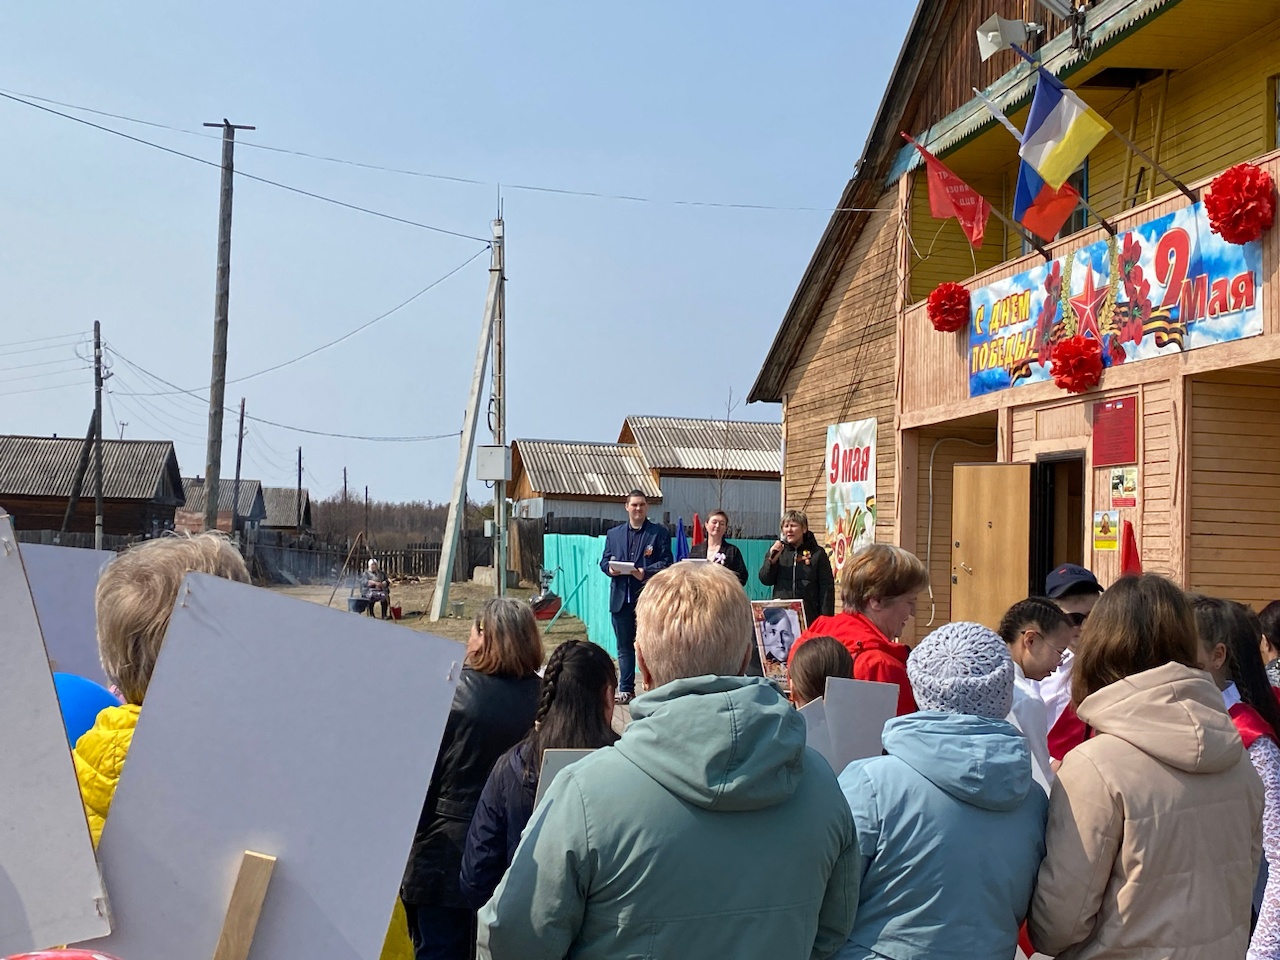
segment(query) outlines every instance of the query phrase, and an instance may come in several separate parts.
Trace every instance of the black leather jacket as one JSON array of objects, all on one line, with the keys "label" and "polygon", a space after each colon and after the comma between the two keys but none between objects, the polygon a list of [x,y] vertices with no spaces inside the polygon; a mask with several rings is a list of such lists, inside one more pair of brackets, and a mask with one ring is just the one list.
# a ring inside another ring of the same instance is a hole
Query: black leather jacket
[{"label": "black leather jacket", "polygon": [[462,670],[400,893],[407,902],[462,909],[469,908],[460,893],[459,878],[466,835],[484,786],[498,758],[523,738],[533,724],[542,685],[538,677],[516,678],[484,674],[467,667]]},{"label": "black leather jacket", "polygon": [[761,584],[772,587],[772,599],[803,599],[807,625],[820,616],[830,616],[834,614],[835,589],[833,572],[826,551],[817,541],[812,532],[807,531],[798,547],[786,546],[775,563],[766,555],[758,575]]}]

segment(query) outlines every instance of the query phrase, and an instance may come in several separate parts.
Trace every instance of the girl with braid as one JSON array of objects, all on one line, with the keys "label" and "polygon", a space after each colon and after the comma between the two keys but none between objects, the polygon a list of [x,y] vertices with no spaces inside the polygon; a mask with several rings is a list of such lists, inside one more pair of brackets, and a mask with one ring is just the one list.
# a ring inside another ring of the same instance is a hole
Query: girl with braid
[{"label": "girl with braid", "polygon": [[618,738],[611,725],[618,676],[609,654],[593,642],[573,640],[560,645],[551,655],[544,673],[534,730],[498,760],[484,788],[466,838],[460,878],[461,891],[473,909],[478,909],[489,900],[512,860],[523,831],[532,815],[545,749],[593,749],[612,745]]}]

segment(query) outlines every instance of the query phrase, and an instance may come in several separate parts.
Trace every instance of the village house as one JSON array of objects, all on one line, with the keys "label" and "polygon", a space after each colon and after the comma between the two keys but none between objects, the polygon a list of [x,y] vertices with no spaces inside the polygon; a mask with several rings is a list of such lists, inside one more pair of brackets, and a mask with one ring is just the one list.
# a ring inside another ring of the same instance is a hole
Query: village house
[{"label": "village house", "polygon": [[[102,443],[103,509],[103,532],[110,537],[154,537],[173,527],[175,509],[184,503],[183,486],[173,445],[170,441],[107,440]],[[60,531],[74,490],[77,469],[85,446],[82,438],[0,436],[0,508],[12,515],[16,531]],[[68,533],[93,534],[95,526],[95,492],[93,460],[90,456]]]},{"label": "village house", "polygon": [[[205,529],[205,518],[208,500],[206,480],[200,477],[191,478],[183,477],[183,484],[186,500],[184,507],[175,513],[175,529],[187,533],[199,533]],[[237,531],[252,530],[267,517],[263,487],[259,481],[241,478],[234,520]],[[220,479],[219,489],[217,527],[221,532],[231,534],[233,527],[232,502],[236,492],[236,480],[232,479]]]},{"label": "village house", "polygon": [[710,511],[723,508],[729,515],[733,536],[762,537],[776,535],[780,508],[781,424],[709,419],[630,416],[624,421],[617,443],[517,439],[513,444],[512,497],[517,518],[543,518],[552,526],[555,518],[579,518],[603,521],[605,526],[628,519],[623,500],[632,489],[641,489],[650,500],[650,519],[673,525],[682,518],[688,527],[697,512],[704,520]]},{"label": "village house", "polygon": [[[1185,586],[1259,605],[1280,596],[1280,296],[1275,287],[1280,238],[1268,222],[1258,238],[1219,236],[1202,201],[1223,172],[1242,162],[1279,175],[1280,5],[1276,0],[1106,0],[1089,3],[1072,25],[1023,0],[921,0],[865,146],[769,349],[749,400],[781,404],[786,453],[783,490],[787,505],[808,510],[814,532],[836,543],[845,531],[826,530],[828,492],[848,480],[842,463],[832,464],[830,439],[861,424],[873,468],[867,535],[908,548],[927,561],[933,584],[916,617],[916,636],[952,618],[992,623],[1006,605],[1042,588],[1045,573],[1064,561],[1083,563],[1107,585],[1119,575],[1121,531],[1130,524],[1143,566]],[[1103,137],[1068,181],[1095,212],[1079,206],[1042,252],[994,217],[980,247],[971,245],[956,220],[932,219],[923,157],[899,135],[906,132],[1011,219],[1019,169],[1019,143],[975,94],[975,87],[1023,131],[1038,78],[1033,66],[1007,48],[983,62],[974,34],[991,14],[1045,25],[1029,42],[1042,66],[1147,156],[1137,155],[1112,133]],[[1053,377],[1067,368],[1064,341],[1100,340],[1105,367],[1097,384]],[[945,283],[938,295],[969,299],[957,332],[934,329],[927,300]],[[1238,184],[1259,178],[1252,166],[1219,180],[1216,189],[1230,216],[1249,220]]]}]

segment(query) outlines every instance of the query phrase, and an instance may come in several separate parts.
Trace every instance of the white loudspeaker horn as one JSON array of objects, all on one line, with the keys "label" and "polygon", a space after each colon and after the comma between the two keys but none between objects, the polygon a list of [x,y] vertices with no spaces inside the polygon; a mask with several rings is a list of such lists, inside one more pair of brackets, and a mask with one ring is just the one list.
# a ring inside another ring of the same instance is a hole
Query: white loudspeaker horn
[{"label": "white loudspeaker horn", "polygon": [[1041,32],[1039,25],[1004,18],[994,14],[981,24],[977,31],[977,38],[982,60],[987,60],[1001,50],[1007,49],[1012,45],[1024,46],[1031,32]]}]

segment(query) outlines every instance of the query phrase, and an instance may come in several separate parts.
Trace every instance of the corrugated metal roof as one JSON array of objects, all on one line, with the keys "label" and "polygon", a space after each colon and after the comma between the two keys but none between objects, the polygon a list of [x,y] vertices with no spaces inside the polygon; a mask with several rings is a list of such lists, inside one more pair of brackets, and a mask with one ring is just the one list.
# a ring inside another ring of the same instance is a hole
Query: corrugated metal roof
[{"label": "corrugated metal roof", "polygon": [[[263,487],[262,492],[265,504],[265,518],[263,525],[269,527],[296,528],[298,521],[298,492],[296,488],[282,487]],[[304,487],[301,492],[303,513],[302,520],[304,528],[310,526],[311,521],[309,497],[309,489]]]},{"label": "corrugated metal roof", "polygon": [[[238,516],[251,522],[260,520],[267,514],[263,501],[263,490],[260,481],[241,478],[237,511]],[[183,486],[186,498],[185,510],[202,513],[206,510],[207,500],[206,482],[204,478],[191,478],[183,477]],[[232,479],[220,479],[219,488],[218,507],[220,511],[230,512],[236,481]]]},{"label": "corrugated metal roof", "polygon": [[[1089,38],[1090,51],[1096,52],[1119,39],[1147,18],[1174,4],[1178,0],[1104,0],[1087,11],[1085,28]],[[938,157],[996,122],[982,101],[976,97],[927,129],[916,134],[916,139]],[[1029,103],[1035,88],[1035,67],[1023,60],[984,92],[1007,116]],[[1071,45],[1069,30],[1049,40],[1035,55],[1047,71],[1063,79],[1088,62],[1089,55]],[[889,186],[905,173],[918,167],[923,161],[917,150],[909,144],[899,148],[886,182]]]},{"label": "corrugated metal roof", "polygon": [[781,473],[782,428],[780,423],[641,416],[629,416],[624,426],[623,439],[629,433],[641,450],[645,461],[656,470],[680,470],[714,472]]},{"label": "corrugated metal roof", "polygon": [[[103,476],[104,498],[116,500],[139,500],[178,505],[183,503],[182,483],[173,444],[169,441],[127,440],[103,440]],[[82,438],[54,438],[23,436],[0,436],[0,494],[12,496],[49,497],[70,497],[73,488],[76,470],[83,446]],[[81,496],[93,497],[93,461],[91,457]]]},{"label": "corrugated metal roof", "polygon": [[652,499],[661,499],[661,493],[638,447],[631,444],[618,444],[518,439],[514,443],[522,468],[528,477],[531,489],[543,496],[565,495],[621,498],[634,489],[639,489]]}]

